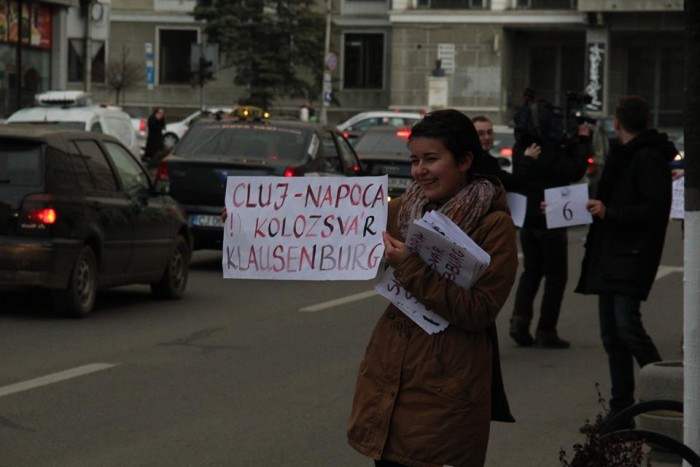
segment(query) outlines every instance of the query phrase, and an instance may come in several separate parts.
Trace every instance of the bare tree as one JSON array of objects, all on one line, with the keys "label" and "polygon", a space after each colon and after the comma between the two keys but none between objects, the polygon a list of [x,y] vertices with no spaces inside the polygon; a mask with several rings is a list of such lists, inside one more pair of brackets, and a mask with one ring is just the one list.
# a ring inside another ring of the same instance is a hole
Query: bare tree
[{"label": "bare tree", "polygon": [[116,92],[116,105],[120,105],[120,100],[123,100],[123,94],[124,90],[139,82],[143,81],[145,77],[144,65],[139,62],[129,61],[129,48],[125,44],[122,48],[120,57],[114,60],[110,60],[107,64],[106,71],[107,82],[108,86]]}]

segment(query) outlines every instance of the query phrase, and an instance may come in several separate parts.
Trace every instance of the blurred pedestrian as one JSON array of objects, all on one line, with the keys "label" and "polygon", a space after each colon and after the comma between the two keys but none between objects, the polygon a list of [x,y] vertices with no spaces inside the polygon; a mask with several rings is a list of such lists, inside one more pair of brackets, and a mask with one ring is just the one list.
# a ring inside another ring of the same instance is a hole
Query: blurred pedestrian
[{"label": "blurred pedestrian", "polygon": [[[483,157],[478,158],[475,162],[473,172],[477,174],[490,175],[497,178],[508,192],[521,192],[525,186],[525,179],[517,174],[510,173],[502,168],[498,161],[498,158],[494,156],[490,152],[494,145],[495,135],[492,121],[484,116],[475,116],[472,121],[479,137],[481,146],[483,151]],[[527,153],[525,154],[531,157],[537,157]]]},{"label": "blurred pedestrian", "polygon": [[[412,181],[404,194],[390,202],[387,230],[384,235],[386,263],[394,268],[394,276],[411,295],[450,323],[442,332],[430,335],[392,304],[387,307],[375,327],[359,370],[348,430],[348,442],[354,449],[375,460],[376,466],[482,466],[485,460],[491,420],[513,421],[502,384],[495,320],[511,289],[517,268],[517,250],[514,227],[510,217],[503,188],[489,179],[472,173],[473,163],[482,155],[479,138],[470,119],[458,110],[446,109],[429,113],[413,126],[409,139]],[[409,224],[429,210],[436,210],[448,216],[491,256],[490,265],[468,290],[439,274],[405,245],[404,240]]]},{"label": "blurred pedestrian", "polygon": [[[520,240],[523,257],[523,268],[516,292],[510,326],[510,335],[518,345],[551,348],[569,348],[571,343],[558,336],[557,327],[567,280],[568,264],[568,241],[566,228],[548,229],[545,216],[541,208],[545,189],[563,186],[581,180],[586,171],[588,157],[592,154],[590,132],[587,126],[579,125],[577,134],[571,139],[556,135],[556,140],[551,135],[556,122],[542,120],[534,123],[534,130],[516,128],[516,140],[513,150],[513,174],[526,180],[523,192],[528,199],[524,223],[520,231]],[[534,339],[529,331],[534,312],[534,302],[543,278],[544,287]],[[541,119],[546,115],[545,108],[540,108],[538,112]],[[527,105],[539,106],[538,101],[527,101]],[[534,115],[529,117],[531,125]]]},{"label": "blurred pedestrian", "polygon": [[156,107],[147,122],[148,129],[148,133],[145,150],[144,151],[144,159],[146,163],[151,164],[156,163],[163,157],[165,148],[164,139],[165,122],[164,117],[164,109],[160,107]]},{"label": "blurred pedestrian", "polygon": [[650,112],[647,102],[641,96],[626,96],[619,101],[616,107],[614,125],[621,144],[614,149],[608,157],[597,189],[597,199],[589,200],[588,209],[595,218],[587,235],[580,279],[575,292],[598,295],[601,340],[608,356],[611,381],[610,413],[614,414],[634,403],[634,358],[640,367],[662,360],[658,350],[643,326],[639,303],[647,298],[656,275],[662,253],[671,206],[672,188],[669,163],[677,151],[665,134],[649,128]]}]

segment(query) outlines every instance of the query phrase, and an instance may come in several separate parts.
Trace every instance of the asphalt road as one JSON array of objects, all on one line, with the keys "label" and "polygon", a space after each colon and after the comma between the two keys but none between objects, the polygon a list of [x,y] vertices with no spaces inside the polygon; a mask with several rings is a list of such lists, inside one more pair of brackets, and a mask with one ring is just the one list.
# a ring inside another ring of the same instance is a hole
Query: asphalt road
[{"label": "asphalt road", "polygon": [[[352,397],[355,374],[370,332],[385,301],[371,294],[372,282],[279,282],[222,280],[219,253],[197,252],[194,259],[186,298],[176,302],[153,301],[146,286],[124,287],[100,294],[94,315],[84,320],[61,319],[48,312],[46,298],[36,294],[0,294],[0,467],[189,466],[368,466],[372,464],[345,444],[345,425]],[[573,294],[581,257],[584,228],[570,229],[570,277],[559,327],[561,336],[572,341],[571,350],[517,348],[506,334],[513,292],[499,318],[502,361],[507,391],[517,424],[493,423],[487,463],[489,467],[532,467],[559,466],[559,449],[573,453],[573,444],[584,439],[577,429],[601,410],[594,384],[599,383],[606,397],[609,385],[606,358],[598,336],[595,298]],[[649,301],[642,306],[645,322],[666,361],[681,359],[682,313],[682,243],[679,222],[671,222],[660,274]]]}]

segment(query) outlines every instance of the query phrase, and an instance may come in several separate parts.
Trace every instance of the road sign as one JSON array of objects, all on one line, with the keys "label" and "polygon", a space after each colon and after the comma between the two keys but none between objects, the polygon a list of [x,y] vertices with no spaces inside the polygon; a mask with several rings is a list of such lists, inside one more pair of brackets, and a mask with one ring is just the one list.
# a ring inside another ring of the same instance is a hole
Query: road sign
[{"label": "road sign", "polygon": [[332,100],[332,92],[324,92],[324,101],[327,102],[331,102]]},{"label": "road sign", "polygon": [[148,90],[153,90],[155,81],[154,62],[153,44],[147,41],[145,44],[146,72],[146,81]]},{"label": "road sign", "polygon": [[337,64],[338,60],[337,55],[331,52],[330,52],[326,55],[325,59],[326,65],[328,69],[328,70],[333,71],[337,68]]}]

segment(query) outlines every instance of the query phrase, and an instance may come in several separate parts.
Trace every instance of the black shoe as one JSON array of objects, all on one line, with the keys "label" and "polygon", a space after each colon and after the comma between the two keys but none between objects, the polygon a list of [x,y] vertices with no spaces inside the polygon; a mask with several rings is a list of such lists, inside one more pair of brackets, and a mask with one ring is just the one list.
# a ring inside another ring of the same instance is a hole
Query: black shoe
[{"label": "black shoe", "polygon": [[535,340],[526,329],[515,329],[511,328],[510,335],[517,344],[521,346],[532,346],[535,342]]},{"label": "black shoe", "polygon": [[560,338],[555,331],[537,331],[535,340],[534,341],[534,346],[542,348],[556,348],[561,349],[566,348],[570,348],[570,342]]}]

